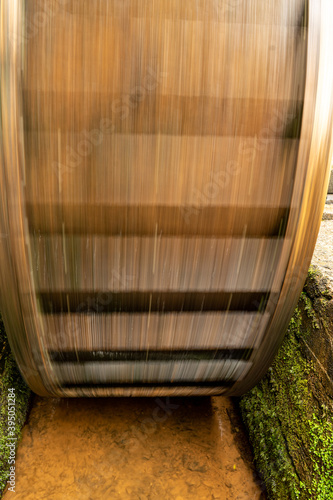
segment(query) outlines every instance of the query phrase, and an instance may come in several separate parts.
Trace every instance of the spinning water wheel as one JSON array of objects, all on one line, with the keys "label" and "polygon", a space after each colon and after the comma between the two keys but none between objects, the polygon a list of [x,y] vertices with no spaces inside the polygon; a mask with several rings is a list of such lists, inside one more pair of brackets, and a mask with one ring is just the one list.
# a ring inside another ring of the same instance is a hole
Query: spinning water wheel
[{"label": "spinning water wheel", "polygon": [[106,0],[1,0],[1,186],[2,190],[1,231],[1,308],[11,346],[23,376],[36,394],[57,396],[182,395],[240,394],[255,384],[266,371],[280,343],[300,293],[315,244],[325,198],[331,145],[333,75],[331,56],[333,37],[331,28],[332,10],[329,0],[228,0],[134,0],[128,1]]}]

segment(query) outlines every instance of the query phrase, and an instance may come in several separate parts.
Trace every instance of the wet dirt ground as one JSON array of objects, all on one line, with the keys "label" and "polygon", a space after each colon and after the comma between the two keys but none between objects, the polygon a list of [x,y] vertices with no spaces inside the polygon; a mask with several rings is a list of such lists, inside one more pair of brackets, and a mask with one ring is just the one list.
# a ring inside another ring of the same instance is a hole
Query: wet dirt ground
[{"label": "wet dirt ground", "polygon": [[73,399],[44,399],[36,396],[16,457],[16,494],[6,490],[3,498],[19,500],[77,500],[176,500],[189,499],[262,500],[266,498],[260,487],[260,481],[254,468],[246,434],[232,400],[220,397],[206,398],[181,398]]}]

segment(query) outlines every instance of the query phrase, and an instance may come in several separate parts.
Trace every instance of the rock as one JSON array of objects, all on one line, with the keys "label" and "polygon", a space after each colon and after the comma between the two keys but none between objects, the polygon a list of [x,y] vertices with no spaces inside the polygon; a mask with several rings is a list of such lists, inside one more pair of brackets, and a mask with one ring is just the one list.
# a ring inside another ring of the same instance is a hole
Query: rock
[{"label": "rock", "polygon": [[208,471],[208,467],[205,465],[200,465],[199,463],[195,462],[187,464],[187,469],[191,471],[196,472],[204,473]]}]

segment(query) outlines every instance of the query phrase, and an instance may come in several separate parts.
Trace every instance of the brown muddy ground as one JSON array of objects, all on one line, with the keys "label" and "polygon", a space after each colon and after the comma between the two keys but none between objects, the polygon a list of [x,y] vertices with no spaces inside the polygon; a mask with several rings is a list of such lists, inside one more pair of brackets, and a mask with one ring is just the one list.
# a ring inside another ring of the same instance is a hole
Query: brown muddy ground
[{"label": "brown muddy ground", "polygon": [[57,500],[118,500],[176,500],[189,499],[260,500],[266,498],[262,492],[253,466],[247,438],[234,405],[230,399],[217,397],[213,398],[105,399],[43,399],[36,396],[28,423],[23,430],[23,438],[17,451],[16,472],[16,493],[5,491],[4,500],[40,500],[44,499]]}]

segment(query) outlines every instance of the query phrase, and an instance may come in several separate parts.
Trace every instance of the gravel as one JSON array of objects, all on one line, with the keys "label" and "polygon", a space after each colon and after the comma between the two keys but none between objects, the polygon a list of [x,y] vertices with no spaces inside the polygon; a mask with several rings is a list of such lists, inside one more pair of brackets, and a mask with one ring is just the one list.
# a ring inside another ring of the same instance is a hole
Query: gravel
[{"label": "gravel", "polygon": [[319,268],[323,275],[328,278],[333,287],[333,203],[327,203],[325,206],[320,229],[316,245],[311,263]]}]

